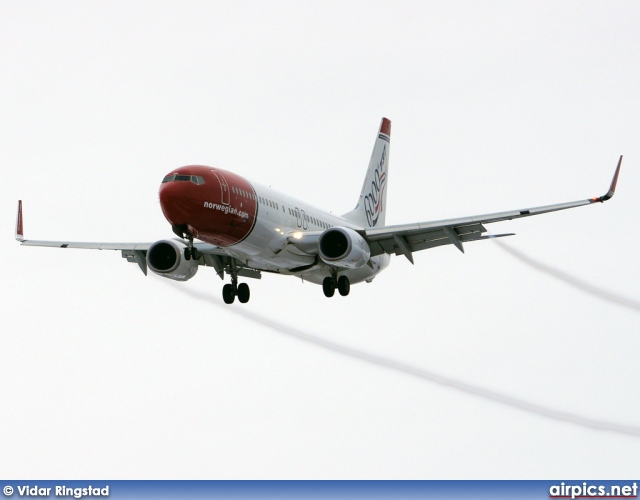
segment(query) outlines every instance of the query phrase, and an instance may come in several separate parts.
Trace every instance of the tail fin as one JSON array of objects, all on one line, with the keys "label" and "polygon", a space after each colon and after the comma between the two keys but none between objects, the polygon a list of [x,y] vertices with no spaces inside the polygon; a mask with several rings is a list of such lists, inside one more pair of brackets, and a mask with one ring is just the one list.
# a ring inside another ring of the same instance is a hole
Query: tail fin
[{"label": "tail fin", "polygon": [[343,215],[344,218],[363,227],[367,228],[385,226],[386,200],[386,190],[388,179],[389,153],[390,147],[390,133],[391,123],[389,119],[383,118],[379,128],[363,186],[355,209]]}]

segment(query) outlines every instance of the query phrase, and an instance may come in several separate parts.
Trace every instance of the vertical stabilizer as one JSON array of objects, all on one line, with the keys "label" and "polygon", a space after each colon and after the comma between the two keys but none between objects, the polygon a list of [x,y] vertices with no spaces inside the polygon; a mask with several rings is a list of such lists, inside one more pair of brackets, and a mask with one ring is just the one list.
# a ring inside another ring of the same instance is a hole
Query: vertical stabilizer
[{"label": "vertical stabilizer", "polygon": [[380,125],[362,189],[355,209],[343,215],[344,219],[366,228],[385,226],[386,202],[388,175],[391,123],[389,119],[383,118]]}]

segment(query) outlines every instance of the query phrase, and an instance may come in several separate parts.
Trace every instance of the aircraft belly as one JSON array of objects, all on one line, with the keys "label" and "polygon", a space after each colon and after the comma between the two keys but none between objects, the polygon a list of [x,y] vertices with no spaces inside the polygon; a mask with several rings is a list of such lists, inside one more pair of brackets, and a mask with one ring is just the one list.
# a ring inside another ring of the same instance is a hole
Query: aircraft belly
[{"label": "aircraft belly", "polygon": [[[373,279],[376,275],[388,266],[390,259],[389,255],[381,255],[370,259],[372,266],[366,265],[358,269],[338,270],[338,276],[345,275],[349,278],[350,283],[354,284]],[[292,273],[308,281],[317,284],[322,284],[325,277],[330,276],[332,269],[321,260],[318,265],[305,271],[298,273]]]}]

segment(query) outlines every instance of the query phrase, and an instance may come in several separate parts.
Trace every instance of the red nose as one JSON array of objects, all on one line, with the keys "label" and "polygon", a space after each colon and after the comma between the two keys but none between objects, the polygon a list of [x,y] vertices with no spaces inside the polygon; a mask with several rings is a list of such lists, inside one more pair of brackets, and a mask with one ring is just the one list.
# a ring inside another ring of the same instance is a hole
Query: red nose
[{"label": "red nose", "polygon": [[162,184],[159,191],[160,204],[163,212],[166,218],[172,225],[177,226],[188,223],[190,209],[193,209],[193,199],[190,186],[188,182],[168,182]]}]

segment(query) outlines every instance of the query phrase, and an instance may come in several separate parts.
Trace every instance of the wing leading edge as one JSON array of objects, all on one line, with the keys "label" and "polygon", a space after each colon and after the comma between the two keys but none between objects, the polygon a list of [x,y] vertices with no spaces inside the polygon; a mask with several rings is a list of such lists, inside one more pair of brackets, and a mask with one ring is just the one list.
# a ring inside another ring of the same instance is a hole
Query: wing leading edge
[{"label": "wing leading edge", "polygon": [[584,200],[496,213],[436,221],[382,227],[362,230],[363,235],[370,245],[372,256],[383,254],[405,255],[409,261],[413,263],[412,253],[418,251],[443,245],[452,244],[464,253],[463,243],[513,235],[513,233],[496,235],[482,235],[487,231],[483,224],[492,223],[526,217],[588,205],[609,200],[614,195],[623,157],[621,154],[609,190],[605,195]]}]

